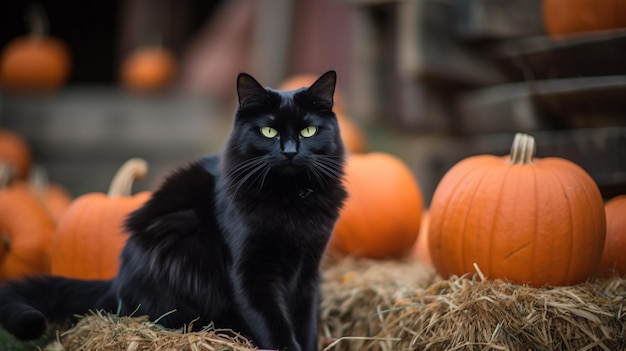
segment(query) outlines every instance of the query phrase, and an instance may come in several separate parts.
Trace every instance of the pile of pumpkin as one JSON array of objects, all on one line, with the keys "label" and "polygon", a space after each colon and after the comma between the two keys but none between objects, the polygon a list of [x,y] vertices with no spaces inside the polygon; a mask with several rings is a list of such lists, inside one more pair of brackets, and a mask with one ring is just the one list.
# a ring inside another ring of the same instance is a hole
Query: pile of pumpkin
[{"label": "pile of pumpkin", "polygon": [[132,180],[145,176],[147,169],[145,161],[138,159],[131,159],[124,164],[115,175],[107,194],[95,192],[86,194],[74,199],[62,185],[48,182],[42,167],[33,166],[29,145],[21,135],[9,129],[0,129],[0,232],[3,240],[0,246],[0,279],[11,279],[40,274],[47,274],[88,279],[113,277],[117,271],[117,258],[127,238],[120,227],[124,219],[133,209],[139,207],[149,196],[148,191],[131,195]]},{"label": "pile of pumpkin", "polygon": [[[14,38],[6,44],[0,53],[0,86],[3,90],[22,93],[38,93],[55,91],[63,87],[69,79],[72,71],[72,58],[71,49],[63,39],[49,33],[48,18],[42,6],[32,5],[26,11],[27,26],[30,32]],[[171,86],[176,74],[177,64],[175,53],[162,45],[144,43],[135,47],[126,54],[120,63],[119,72],[119,81],[122,86],[130,91],[139,92],[154,92],[163,90]]]},{"label": "pile of pumpkin", "polygon": [[469,157],[459,162],[446,173],[437,186],[429,210],[423,210],[419,185],[403,163],[385,153],[354,155],[349,156],[346,183],[350,192],[350,198],[341,215],[331,242],[331,250],[366,258],[409,258],[432,264],[441,277],[461,276],[478,272],[488,278],[506,280],[516,284],[540,287],[545,285],[562,286],[578,284],[592,279],[626,275],[626,259],[623,254],[626,248],[626,195],[617,196],[605,203],[595,182],[579,165],[561,158],[535,158],[535,142],[533,137],[525,134],[516,134],[509,156],[480,155]]},{"label": "pile of pumpkin", "polygon": [[[626,248],[626,195],[617,197],[605,204],[593,179],[580,166],[560,158],[534,158],[535,146],[532,136],[517,134],[509,156],[478,155],[462,160],[447,172],[436,189],[429,210],[424,209],[421,189],[409,166],[393,155],[382,152],[366,152],[366,139],[338,103],[337,113],[348,152],[345,183],[350,195],[342,211],[329,245],[329,253],[376,259],[414,259],[431,264],[443,278],[479,271],[489,278],[502,278],[518,284],[543,285],[573,285],[597,276],[626,275],[626,258],[621,254]],[[116,274],[119,254],[126,238],[121,227],[124,218],[148,199],[150,192],[131,194],[132,181],[145,175],[147,166],[144,160],[132,159],[122,166],[112,181],[109,193],[89,193],[72,200],[59,184],[42,185],[32,168],[28,145],[18,133],[4,129],[0,135],[0,162],[4,180],[0,193],[0,231],[2,238],[0,249],[0,278],[14,278],[43,273],[87,279],[110,278]],[[284,82],[281,88],[288,89],[307,85],[315,76],[301,75]]]},{"label": "pile of pumpkin", "polygon": [[[338,105],[336,111],[348,152],[345,183],[350,195],[338,221],[329,246],[329,252],[368,259],[409,259],[432,265],[441,277],[461,276],[478,271],[488,277],[536,287],[547,285],[574,285],[597,277],[626,276],[626,259],[620,253],[626,249],[626,216],[626,194],[604,203],[596,183],[580,166],[561,158],[535,158],[535,142],[532,136],[517,133],[508,156],[479,155],[464,159],[448,171],[437,186],[429,209],[424,208],[421,189],[409,166],[395,156],[381,152],[366,152],[366,139],[340,106],[342,95],[337,94]],[[301,74],[286,81],[280,88],[291,89],[310,84],[315,77]]]},{"label": "pile of pumpkin", "polygon": [[[409,166],[397,157],[385,152],[367,152],[366,138],[338,103],[337,114],[348,153],[345,182],[349,195],[329,244],[329,254],[334,257],[375,259],[384,262],[399,260],[405,262],[418,261],[432,265],[441,278],[459,277],[476,272],[488,279],[502,279],[514,284],[536,287],[547,285],[574,285],[598,277],[626,274],[626,260],[622,254],[626,248],[626,195],[616,197],[605,204],[593,179],[580,166],[560,158],[535,158],[535,142],[530,135],[516,134],[509,156],[476,155],[462,160],[447,172],[437,187],[428,210],[424,209],[421,189]],[[127,238],[120,227],[126,216],[149,198],[150,192],[132,193],[132,182],[146,174],[147,166],[142,159],[131,159],[122,166],[113,178],[108,194],[93,192],[73,199],[57,184],[41,182],[32,163],[28,145],[18,133],[4,129],[0,134],[0,228],[2,239],[0,247],[0,280],[44,273],[86,279],[107,279],[114,276],[118,268],[118,256]],[[313,76],[298,76],[284,83],[280,88],[289,89],[305,85]]]}]

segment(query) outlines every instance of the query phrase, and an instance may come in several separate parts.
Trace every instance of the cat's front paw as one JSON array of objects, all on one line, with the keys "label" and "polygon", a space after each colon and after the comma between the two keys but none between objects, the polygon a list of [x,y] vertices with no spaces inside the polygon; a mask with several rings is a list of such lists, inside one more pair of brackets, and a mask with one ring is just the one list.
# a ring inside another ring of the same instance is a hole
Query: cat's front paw
[{"label": "cat's front paw", "polygon": [[24,312],[16,313],[8,318],[4,326],[7,331],[14,335],[17,339],[24,340],[33,340],[42,336],[46,329],[46,321],[45,317],[41,312],[34,310]]}]

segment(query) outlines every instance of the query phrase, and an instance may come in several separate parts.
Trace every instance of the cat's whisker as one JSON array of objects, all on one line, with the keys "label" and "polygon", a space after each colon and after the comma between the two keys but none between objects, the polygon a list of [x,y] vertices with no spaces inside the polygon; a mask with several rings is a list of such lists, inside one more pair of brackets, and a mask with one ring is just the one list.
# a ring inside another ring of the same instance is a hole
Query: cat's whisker
[{"label": "cat's whisker", "polygon": [[259,167],[263,162],[261,157],[255,157],[242,162],[229,171],[226,176],[231,179],[235,180],[234,184],[243,178],[244,178],[252,171],[253,173],[255,168]]},{"label": "cat's whisker", "polygon": [[[272,167],[266,162],[262,162],[256,167],[247,175],[245,180],[248,184],[247,189],[251,189],[254,184],[260,183],[259,188],[259,190],[262,189],[266,178]],[[248,181],[253,175],[257,175],[252,180]],[[259,181],[260,178],[260,182]]]},{"label": "cat's whisker", "polygon": [[320,171],[326,176],[336,182],[341,182],[343,174],[342,168],[340,163],[332,159],[325,157],[319,157],[314,160],[313,164],[314,168]]},{"label": "cat's whisker", "polygon": [[332,186],[334,184],[340,183],[342,179],[343,172],[340,164],[339,164],[333,160],[325,160],[324,157],[316,157],[309,163],[308,172],[309,176],[311,180],[316,182],[322,187]]},{"label": "cat's whisker", "polygon": [[331,165],[338,167],[342,167],[343,161],[343,157],[332,156],[328,155],[316,155],[316,160]]},{"label": "cat's whisker", "polygon": [[245,161],[240,163],[236,166],[227,172],[226,176],[229,177],[236,177],[238,173],[242,173],[256,166],[259,160],[260,160],[264,157],[262,154],[261,156],[257,156],[246,160]]},{"label": "cat's whisker", "polygon": [[325,186],[328,182],[328,180],[322,176],[322,175],[318,169],[319,168],[315,166],[315,162],[311,165],[314,167],[309,168],[309,174],[312,174],[315,181],[317,181],[320,186]]},{"label": "cat's whisker", "polygon": [[318,175],[317,177],[319,180],[320,185],[325,186],[329,185],[330,184],[338,182],[337,178],[336,180],[332,175],[329,175],[328,171],[321,167],[317,167],[315,171]]},{"label": "cat's whisker", "polygon": [[[238,166],[237,176],[232,178],[233,180],[230,186],[231,188],[237,186],[231,193],[234,198],[241,189],[242,189],[245,184],[248,187],[244,189],[250,189],[254,183],[259,177],[263,173],[262,170],[268,167],[266,163],[262,159],[262,157],[252,159],[248,160],[241,165]],[[248,181],[256,174],[256,176],[252,182]]]},{"label": "cat's whisker", "polygon": [[259,188],[260,191],[262,189],[265,183],[266,178],[269,173],[271,169],[271,166],[268,165],[265,169],[263,173],[262,174],[261,180]]}]

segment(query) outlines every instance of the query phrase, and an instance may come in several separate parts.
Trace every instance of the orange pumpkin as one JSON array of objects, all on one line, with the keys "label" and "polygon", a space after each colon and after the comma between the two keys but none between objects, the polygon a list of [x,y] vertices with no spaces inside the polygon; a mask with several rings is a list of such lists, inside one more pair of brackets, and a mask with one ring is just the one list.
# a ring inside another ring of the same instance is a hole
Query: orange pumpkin
[{"label": "orange pumpkin", "polygon": [[411,258],[417,261],[431,265],[432,262],[428,246],[428,230],[429,216],[428,211],[424,211],[422,215],[419,234],[417,239],[412,249],[411,254]]},{"label": "orange pumpkin", "polygon": [[170,50],[156,46],[140,47],[131,52],[123,61],[120,73],[120,78],[123,85],[130,90],[142,92],[151,92],[161,90],[170,84],[176,73],[176,60],[173,54]]},{"label": "orange pumpkin", "polygon": [[621,195],[613,198],[606,202],[605,206],[606,220],[607,225],[606,234],[606,239],[600,265],[600,276],[607,277],[613,275],[626,276],[626,259],[625,255],[626,251],[626,195]]},{"label": "orange pumpkin", "polygon": [[556,36],[567,34],[601,30],[605,30],[626,27],[626,0],[543,0],[542,5],[542,15],[546,31],[549,35]]},{"label": "orange pumpkin", "polygon": [[67,45],[60,39],[46,34],[45,16],[42,11],[32,11],[30,18],[31,33],[26,36],[21,36],[13,39],[4,48],[0,57],[0,85],[6,89],[20,91],[48,91],[58,89],[66,82],[70,72],[71,59]]},{"label": "orange pumpkin", "polygon": [[446,173],[436,188],[430,207],[429,248],[435,269],[444,277],[475,272],[475,263],[487,278],[501,278],[516,283],[537,286],[550,285],[569,285],[584,282],[596,273],[604,244],[606,223],[602,197],[595,182],[582,168],[570,161],[560,158],[534,158],[535,148],[534,139],[528,135],[517,133],[509,156],[478,155],[461,160]]},{"label": "orange pumpkin", "polygon": [[386,153],[376,152],[377,153],[353,154],[347,158],[345,183],[349,196],[341,212],[329,244],[330,249],[345,254],[378,259],[404,256],[408,255],[419,233],[423,203],[421,190],[411,171],[407,165],[396,157]]},{"label": "orange pumpkin", "polygon": [[123,222],[129,213],[140,207],[150,196],[150,192],[141,192],[134,195],[130,194],[133,179],[139,178],[145,175],[147,168],[146,161],[139,159],[129,159],[116,174],[110,186],[108,194],[100,193],[88,193],[77,198],[64,213],[59,222],[52,246],[51,273],[55,275],[73,278],[88,279],[109,279],[115,276],[119,267],[118,257],[127,239],[127,235],[123,229]]},{"label": "orange pumpkin", "polygon": [[[367,147],[366,137],[360,128],[352,120],[341,106],[343,99],[340,92],[336,90],[334,100],[340,102],[335,104],[334,109],[339,124],[341,136],[348,151],[355,153],[361,153],[366,151]],[[306,73],[302,73],[291,76],[280,84],[278,89],[283,90],[296,90],[305,87],[311,86],[316,80],[318,76]]]},{"label": "orange pumpkin", "polygon": [[[0,189],[0,239],[0,279],[15,279],[33,275],[49,273],[49,250],[55,227],[55,223],[47,210],[41,206],[39,199],[30,191],[27,184],[22,181],[16,181]],[[9,168],[5,166],[0,166],[0,173],[6,174]],[[5,179],[9,177],[0,177]]]},{"label": "orange pumpkin", "polygon": [[23,179],[28,175],[32,160],[30,147],[26,140],[18,133],[9,129],[0,129],[0,163],[11,165],[14,169],[15,177]]}]

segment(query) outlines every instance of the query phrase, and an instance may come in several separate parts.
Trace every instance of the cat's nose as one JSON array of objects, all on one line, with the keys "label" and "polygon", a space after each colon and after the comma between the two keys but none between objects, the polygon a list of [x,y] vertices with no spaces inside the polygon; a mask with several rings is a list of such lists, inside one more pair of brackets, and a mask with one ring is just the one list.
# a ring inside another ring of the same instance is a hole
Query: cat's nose
[{"label": "cat's nose", "polygon": [[284,143],[283,147],[282,154],[286,156],[290,160],[294,158],[297,153],[297,147],[296,143],[292,140],[288,140]]},{"label": "cat's nose", "polygon": [[295,156],[298,153],[296,152],[283,152],[283,156],[284,155],[290,160],[292,160]]}]

